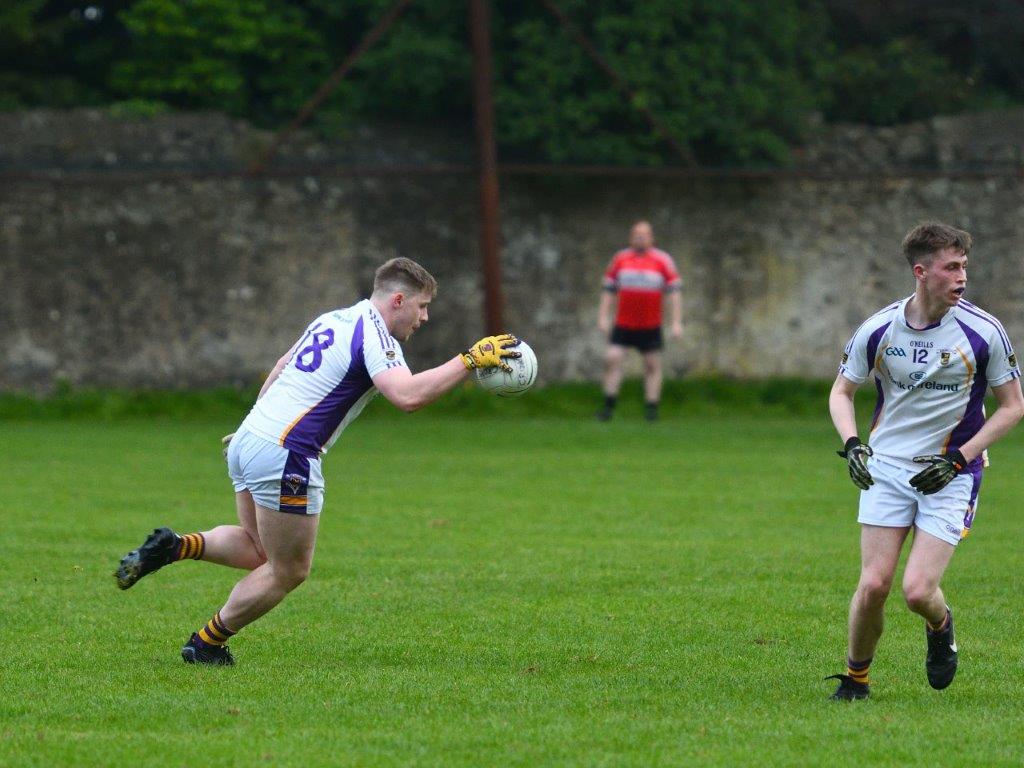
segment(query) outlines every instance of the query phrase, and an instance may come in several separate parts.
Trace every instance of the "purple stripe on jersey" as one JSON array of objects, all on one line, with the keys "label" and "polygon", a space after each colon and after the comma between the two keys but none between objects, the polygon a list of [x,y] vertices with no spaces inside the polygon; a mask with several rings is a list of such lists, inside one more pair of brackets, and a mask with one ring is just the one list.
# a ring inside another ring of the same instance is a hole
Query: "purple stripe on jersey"
[{"label": "purple stripe on jersey", "polygon": [[382,350],[393,348],[394,344],[394,339],[378,319],[377,315],[373,314],[373,321],[379,337]]},{"label": "purple stripe on jersey", "polygon": [[873,320],[887,313],[891,312],[899,306],[902,300],[893,303],[886,307],[878,311],[868,318],[862,325],[867,325]]},{"label": "purple stripe on jersey", "polygon": [[1006,354],[1011,354],[1012,350],[1009,340],[1004,330],[1001,325],[994,317],[986,313],[970,303],[962,301],[957,305],[967,313],[978,318],[986,321],[995,327],[1003,344]]},{"label": "purple stripe on jersey", "polygon": [[997,328],[1003,341],[1006,346],[1010,347],[1009,339],[1002,325],[995,316],[970,302],[962,299],[957,305],[980,317],[988,321]]},{"label": "purple stripe on jersey", "polygon": [[875,368],[875,359],[880,341],[882,337],[893,321],[889,320],[871,334],[868,340],[866,349],[867,351],[867,370],[869,371]]},{"label": "purple stripe on jersey", "polygon": [[957,318],[957,322],[971,345],[975,358],[977,367],[975,376],[984,380],[983,383],[987,385],[987,368],[990,352],[988,343],[973,329]]},{"label": "purple stripe on jersey", "polygon": [[877,395],[876,404],[870,425],[869,434],[874,430],[877,425],[879,419],[884,405],[884,393],[880,378],[876,375],[875,382]]},{"label": "purple stripe on jersey", "polygon": [[[988,344],[969,326],[957,318],[957,322],[970,343],[975,357],[977,367],[964,415],[950,435],[946,448],[947,453],[957,450],[977,433],[985,423],[983,404],[988,385],[986,372],[989,356]],[[982,466],[983,460],[980,454],[970,465],[971,469]]]},{"label": "purple stripe on jersey", "polygon": [[303,415],[289,431],[283,442],[283,446],[311,458],[319,456],[321,447],[325,444],[354,405],[373,385],[372,380],[368,373],[363,355],[364,325],[363,317],[359,317],[353,332],[348,370],[340,383],[317,404]]},{"label": "purple stripe on jersey", "polygon": [[380,345],[382,349],[386,348],[386,344],[384,335],[381,330],[379,326],[375,324],[378,335]]}]

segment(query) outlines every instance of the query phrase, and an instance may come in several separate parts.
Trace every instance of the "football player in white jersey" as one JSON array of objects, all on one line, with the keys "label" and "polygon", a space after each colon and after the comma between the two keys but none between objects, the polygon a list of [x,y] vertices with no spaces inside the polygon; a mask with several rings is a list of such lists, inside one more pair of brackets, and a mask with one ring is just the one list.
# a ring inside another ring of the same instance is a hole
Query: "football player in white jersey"
[{"label": "football player in white jersey", "polygon": [[[926,675],[931,687],[942,690],[952,682],[958,661],[952,614],[939,583],[957,545],[973,523],[987,448],[1011,429],[1024,415],[1019,368],[1004,328],[993,316],[963,299],[972,239],[967,232],[939,223],[925,223],[912,228],[901,245],[916,282],[914,294],[879,311],[861,325],[846,348],[829,399],[831,418],[845,445],[839,455],[846,459],[851,480],[861,489],[858,521],[861,525],[861,576],[850,606],[847,674],[831,676],[840,681],[832,699],[849,701],[869,697],[868,671],[883,629],[883,611],[903,545],[912,529],[913,536],[901,586],[907,606],[926,621]],[[854,391],[873,373],[878,397],[869,437],[863,442],[858,436],[854,410]],[[999,406],[986,421],[982,402],[990,387]]]},{"label": "football player in white jersey", "polygon": [[424,267],[404,257],[388,261],[376,271],[372,297],[348,308],[328,312],[315,319],[269,374],[250,413],[235,432],[225,438],[229,474],[233,482],[240,525],[224,525],[205,532],[179,535],[169,528],[157,528],[139,548],[125,555],[114,575],[121,590],[163,566],[184,559],[198,559],[251,571],[236,585],[221,610],[185,644],[181,652],[185,662],[224,665],[235,663],[225,642],[240,629],[266,613],[306,579],[310,569],[324,492],[321,458],[377,391],[402,410],[414,411],[432,402],[465,380],[473,368],[510,367],[504,359],[519,357],[516,338],[508,334],[486,337],[440,366],[415,374],[406,366],[401,346],[428,318],[428,306],[436,293],[436,281]]}]

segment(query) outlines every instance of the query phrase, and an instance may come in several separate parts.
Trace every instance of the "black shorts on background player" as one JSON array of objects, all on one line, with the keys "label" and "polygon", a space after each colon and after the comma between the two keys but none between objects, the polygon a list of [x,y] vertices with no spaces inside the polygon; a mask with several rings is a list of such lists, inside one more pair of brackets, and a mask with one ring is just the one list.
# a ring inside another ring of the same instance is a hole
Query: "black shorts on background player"
[{"label": "black shorts on background player", "polygon": [[610,343],[615,345],[634,348],[642,353],[661,350],[663,347],[662,330],[660,326],[652,329],[629,329],[616,325],[611,332]]}]

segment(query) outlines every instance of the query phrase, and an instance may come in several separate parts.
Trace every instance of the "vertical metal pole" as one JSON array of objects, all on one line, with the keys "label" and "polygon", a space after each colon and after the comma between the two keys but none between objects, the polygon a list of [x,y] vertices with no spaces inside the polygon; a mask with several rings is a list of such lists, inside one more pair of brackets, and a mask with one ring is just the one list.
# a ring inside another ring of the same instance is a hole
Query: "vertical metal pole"
[{"label": "vertical metal pole", "polygon": [[503,295],[501,277],[499,203],[499,191],[494,130],[494,115],[492,89],[492,64],[488,0],[470,0],[470,23],[473,53],[473,82],[480,185],[482,266],[485,292],[485,324],[489,334],[505,331],[503,320]]}]

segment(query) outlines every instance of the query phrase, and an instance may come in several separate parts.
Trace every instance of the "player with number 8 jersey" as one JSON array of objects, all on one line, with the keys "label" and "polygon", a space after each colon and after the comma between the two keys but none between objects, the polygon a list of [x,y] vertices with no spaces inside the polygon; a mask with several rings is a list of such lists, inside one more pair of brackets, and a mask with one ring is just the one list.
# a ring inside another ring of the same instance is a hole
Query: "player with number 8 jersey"
[{"label": "player with number 8 jersey", "polygon": [[256,402],[240,428],[310,458],[316,458],[324,454],[377,393],[372,379],[382,372],[406,366],[400,343],[391,335],[379,311],[368,298],[351,307],[332,311],[318,317],[306,330],[274,385]]},{"label": "player with number 8 jersey", "polygon": [[144,576],[174,562],[187,559],[201,560],[251,571],[233,589],[226,603],[181,649],[185,662],[230,666],[235,660],[225,645],[230,637],[277,605],[307,577],[311,564],[325,488],[320,459],[378,391],[401,410],[414,411],[434,401],[466,379],[470,371],[496,367],[512,370],[505,359],[519,357],[518,340],[510,334],[488,336],[439,366],[414,374],[407,367],[400,344],[428,320],[428,307],[436,292],[436,281],[424,267],[404,257],[385,262],[375,274],[373,295],[355,305],[322,314],[309,325],[288,352],[280,358],[261,389],[257,401],[236,432],[224,438],[228,473],[233,483],[239,525],[222,525],[206,531],[181,535],[166,527],[157,529],[137,548],[123,557],[115,574],[119,588],[128,589]]}]

